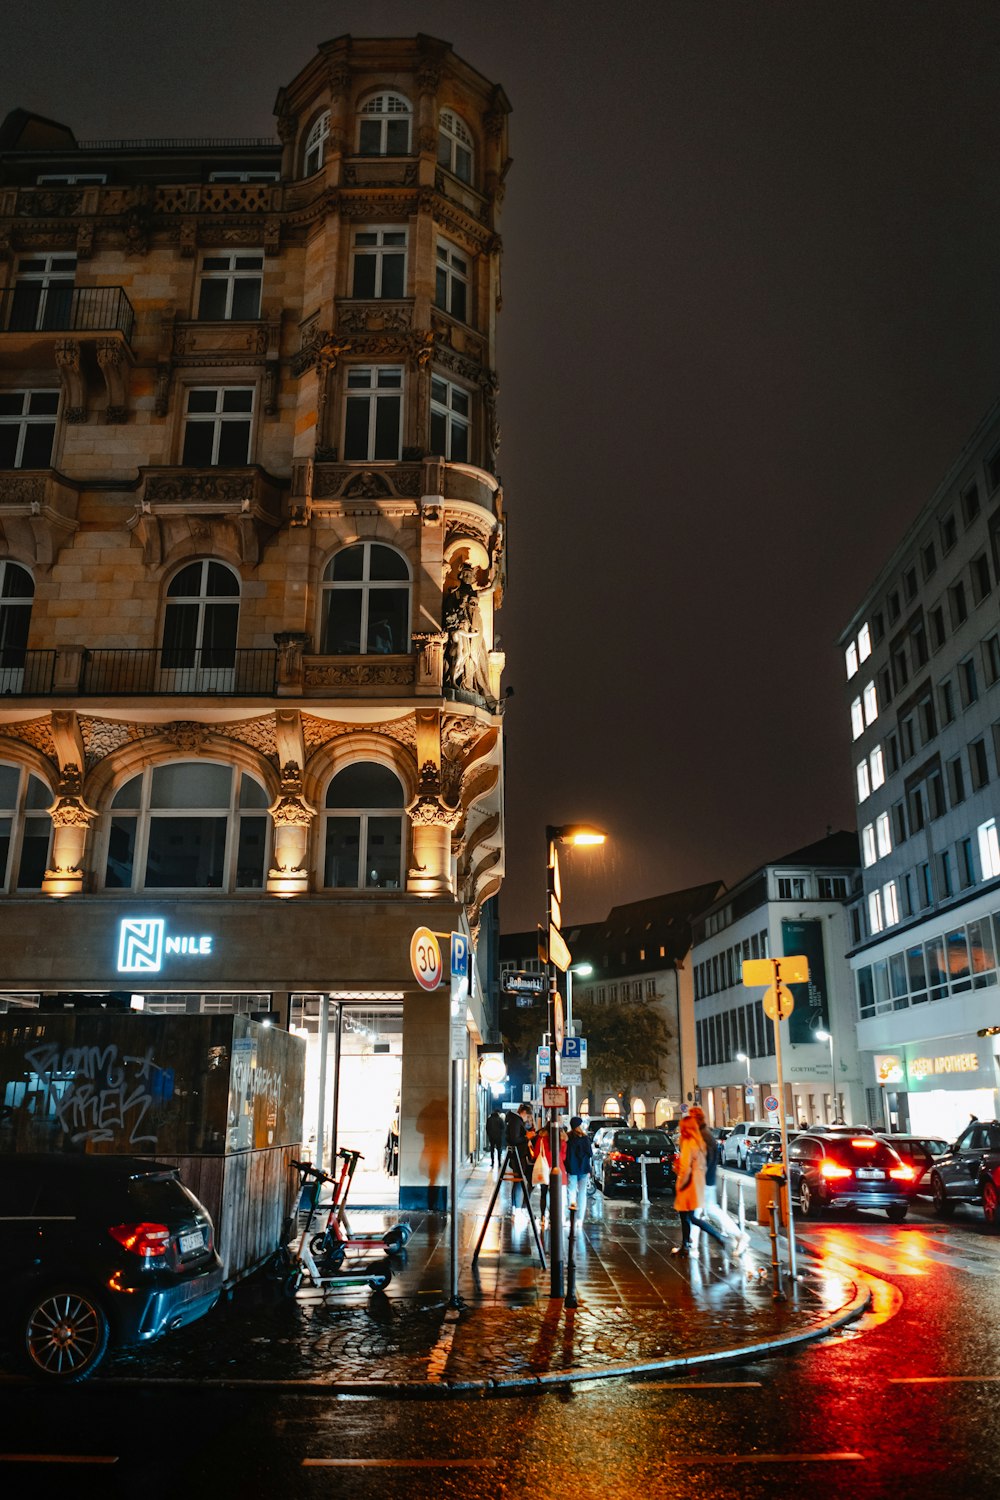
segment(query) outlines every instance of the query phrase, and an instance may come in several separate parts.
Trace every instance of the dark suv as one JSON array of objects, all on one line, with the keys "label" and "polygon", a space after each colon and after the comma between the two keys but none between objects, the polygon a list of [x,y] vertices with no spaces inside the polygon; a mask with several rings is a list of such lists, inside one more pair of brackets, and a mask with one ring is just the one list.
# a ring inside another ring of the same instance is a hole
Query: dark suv
[{"label": "dark suv", "polygon": [[119,1345],[143,1344],[204,1315],[216,1304],[222,1289],[223,1273],[208,1212],[179,1181],[176,1170],[168,1165],[129,1157],[25,1154],[0,1156],[0,1273],[5,1323],[13,1332],[23,1361],[35,1376],[53,1381],[81,1381],[95,1371],[111,1341]]},{"label": "dark suv", "polygon": [[930,1188],[935,1212],[942,1218],[951,1217],[957,1203],[982,1204],[987,1222],[996,1227],[1000,1222],[1000,1123],[975,1121],[970,1123],[945,1155],[935,1161],[930,1178]]},{"label": "dark suv", "polygon": [[790,1191],[804,1217],[827,1207],[882,1208],[892,1222],[903,1222],[916,1190],[916,1174],[885,1141],[862,1129],[855,1133],[840,1129],[831,1131],[814,1130],[797,1135],[789,1146]]}]

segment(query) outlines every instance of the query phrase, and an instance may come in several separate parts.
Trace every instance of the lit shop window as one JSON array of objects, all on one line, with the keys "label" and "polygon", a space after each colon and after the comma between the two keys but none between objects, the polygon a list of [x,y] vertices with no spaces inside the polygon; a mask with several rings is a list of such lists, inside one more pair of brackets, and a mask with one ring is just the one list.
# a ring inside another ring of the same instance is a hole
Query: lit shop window
[{"label": "lit shop window", "polygon": [[891,839],[889,814],[887,812],[879,815],[876,824],[876,833],[878,853],[879,858],[887,856],[891,851],[892,846]]},{"label": "lit shop window", "polygon": [[863,863],[866,868],[875,863],[876,857],[875,832],[873,824],[867,824],[862,831],[862,847]]},{"label": "lit shop window", "polygon": [[869,771],[869,766],[867,760],[863,760],[856,766],[857,794],[859,803],[865,801],[869,796],[871,791]]},{"label": "lit shop window", "polygon": [[863,695],[864,717],[866,726],[872,724],[878,716],[878,706],[875,682],[871,682],[865,687]]},{"label": "lit shop window", "polygon": [[855,740],[863,734],[865,726],[862,702],[860,696],[852,702],[851,708],[852,730],[852,736]]},{"label": "lit shop window", "polygon": [[978,833],[979,852],[983,879],[993,878],[1000,875],[1000,839],[998,839],[997,819],[993,818],[979,826]]},{"label": "lit shop window", "polygon": [[872,935],[881,932],[884,926],[882,903],[882,893],[877,890],[870,893],[868,898],[869,916],[869,925]]},{"label": "lit shop window", "polygon": [[885,783],[885,775],[883,751],[881,746],[877,746],[871,753],[869,758],[870,772],[870,784],[873,791],[879,788]]}]

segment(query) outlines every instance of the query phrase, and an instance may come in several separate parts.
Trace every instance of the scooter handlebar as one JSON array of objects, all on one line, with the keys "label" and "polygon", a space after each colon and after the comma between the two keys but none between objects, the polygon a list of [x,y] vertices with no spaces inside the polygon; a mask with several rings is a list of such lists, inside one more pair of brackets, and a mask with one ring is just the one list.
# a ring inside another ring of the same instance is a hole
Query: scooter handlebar
[{"label": "scooter handlebar", "polygon": [[315,1177],[324,1181],[329,1181],[333,1180],[328,1174],[308,1163],[292,1160],[291,1165],[296,1171],[306,1177]]}]

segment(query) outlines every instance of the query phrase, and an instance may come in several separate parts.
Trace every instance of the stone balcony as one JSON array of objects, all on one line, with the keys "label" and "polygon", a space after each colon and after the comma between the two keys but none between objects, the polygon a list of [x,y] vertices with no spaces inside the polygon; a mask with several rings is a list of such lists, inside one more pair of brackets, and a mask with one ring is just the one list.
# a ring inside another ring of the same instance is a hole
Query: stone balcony
[{"label": "stone balcony", "polygon": [[0,470],[0,535],[11,553],[30,558],[39,568],[51,566],[61,549],[77,529],[78,489],[55,470]]}]

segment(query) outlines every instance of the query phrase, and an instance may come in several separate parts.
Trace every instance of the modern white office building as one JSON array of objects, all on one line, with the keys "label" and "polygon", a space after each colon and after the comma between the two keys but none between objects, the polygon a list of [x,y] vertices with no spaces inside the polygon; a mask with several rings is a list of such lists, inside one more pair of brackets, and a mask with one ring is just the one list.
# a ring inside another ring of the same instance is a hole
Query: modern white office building
[{"label": "modern white office building", "polygon": [[863,897],[851,911],[857,1031],[872,1118],[897,1128],[953,1136],[972,1114],[992,1120],[997,1113],[997,1038],[980,1034],[1000,1023],[997,951],[1000,940],[1000,780],[1000,638],[996,587],[1000,571],[1000,403],[989,412],[878,574],[841,636],[846,686],[845,719],[850,738],[863,867]]}]

